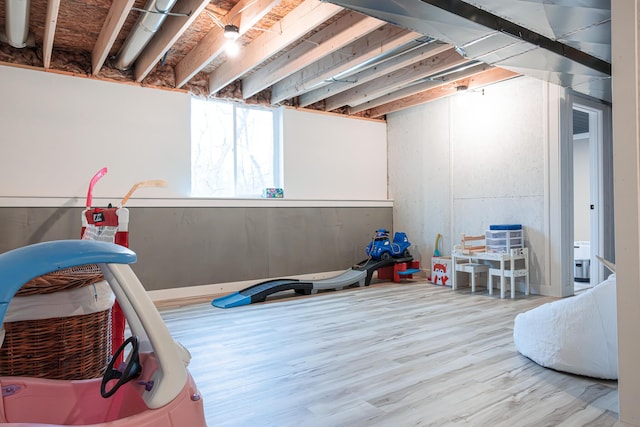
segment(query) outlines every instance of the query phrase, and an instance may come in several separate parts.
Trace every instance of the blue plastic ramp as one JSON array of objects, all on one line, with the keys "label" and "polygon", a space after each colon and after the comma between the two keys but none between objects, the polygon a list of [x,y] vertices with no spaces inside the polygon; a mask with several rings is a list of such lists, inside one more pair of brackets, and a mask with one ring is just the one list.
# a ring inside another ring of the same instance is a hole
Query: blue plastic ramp
[{"label": "blue plastic ramp", "polygon": [[397,274],[402,276],[416,274],[420,272],[420,269],[410,269],[402,271],[397,271]]},{"label": "blue plastic ramp", "polygon": [[237,292],[221,298],[216,299],[212,301],[212,305],[221,308],[230,308],[258,302],[264,302],[267,296],[281,291],[294,290],[298,293],[310,294],[313,289],[313,282],[303,282],[296,279],[285,279],[274,279],[259,283]]},{"label": "blue plastic ramp", "polygon": [[251,304],[251,297],[243,295],[239,292],[236,292],[220,298],[218,298],[213,300],[211,304],[214,306],[221,308],[229,308]]}]

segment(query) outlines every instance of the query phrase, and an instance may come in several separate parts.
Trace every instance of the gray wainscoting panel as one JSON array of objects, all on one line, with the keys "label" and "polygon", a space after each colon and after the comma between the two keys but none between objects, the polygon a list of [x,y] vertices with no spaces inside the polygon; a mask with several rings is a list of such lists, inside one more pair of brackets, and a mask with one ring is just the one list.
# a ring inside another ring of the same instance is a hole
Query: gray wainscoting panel
[{"label": "gray wainscoting panel", "polygon": [[0,253],[26,245],[46,241],[65,239],[79,239],[81,235],[81,215],[83,209],[63,207],[56,208],[48,207],[29,208],[25,207],[5,207],[0,209]]},{"label": "gray wainscoting panel", "polygon": [[[378,227],[392,228],[392,207],[200,207],[130,207],[130,246],[138,255],[138,262],[133,267],[147,290],[169,289],[188,286],[297,275],[346,269],[365,258],[365,247]],[[0,209],[0,252],[37,242],[60,239],[75,239],[80,237],[81,208],[12,207]]]}]

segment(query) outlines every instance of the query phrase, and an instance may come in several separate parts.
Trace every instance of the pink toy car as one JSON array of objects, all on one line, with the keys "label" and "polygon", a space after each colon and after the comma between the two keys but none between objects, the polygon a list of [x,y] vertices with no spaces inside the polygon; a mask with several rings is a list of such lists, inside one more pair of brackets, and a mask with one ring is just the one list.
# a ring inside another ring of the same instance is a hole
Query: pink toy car
[{"label": "pink toy car", "polygon": [[[171,427],[183,426],[196,427],[206,426],[202,400],[194,381],[187,369],[190,355],[186,349],[173,340],[160,315],[129,265],[136,261],[136,255],[128,249],[115,244],[86,240],[66,240],[41,243],[13,250],[0,255],[0,323],[3,323],[10,302],[21,286],[34,278],[56,270],[80,265],[95,264],[99,266],[117,299],[126,317],[132,334],[115,353],[102,378],[79,380],[61,380],[21,377],[0,377],[2,396],[0,403],[0,423],[16,427],[92,426]],[[125,361],[117,367],[112,366],[121,354],[126,354]]]}]

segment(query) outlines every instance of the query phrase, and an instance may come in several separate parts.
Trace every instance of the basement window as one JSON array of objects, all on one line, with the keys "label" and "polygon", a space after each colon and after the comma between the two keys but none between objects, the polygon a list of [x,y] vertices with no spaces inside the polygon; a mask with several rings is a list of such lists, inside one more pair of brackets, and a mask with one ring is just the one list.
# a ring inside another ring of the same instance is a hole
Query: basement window
[{"label": "basement window", "polygon": [[192,98],[191,107],[191,196],[198,197],[246,198],[260,197],[267,187],[280,187],[280,109],[251,106],[227,102]]}]

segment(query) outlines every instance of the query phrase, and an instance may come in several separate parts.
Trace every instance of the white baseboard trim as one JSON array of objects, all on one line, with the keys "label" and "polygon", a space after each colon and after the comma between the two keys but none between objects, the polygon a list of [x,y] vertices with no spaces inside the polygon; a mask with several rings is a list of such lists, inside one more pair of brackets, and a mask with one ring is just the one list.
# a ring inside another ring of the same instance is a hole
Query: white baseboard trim
[{"label": "white baseboard trim", "polygon": [[[150,297],[154,303],[170,300],[190,299],[231,293],[239,291],[248,287],[264,281],[276,279],[280,277],[222,283],[203,285],[148,291]],[[287,278],[302,280],[321,280],[341,274],[345,270],[333,271],[291,276],[284,276]]]}]

